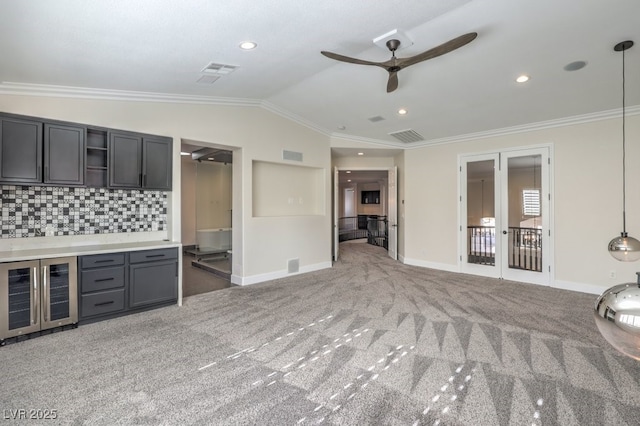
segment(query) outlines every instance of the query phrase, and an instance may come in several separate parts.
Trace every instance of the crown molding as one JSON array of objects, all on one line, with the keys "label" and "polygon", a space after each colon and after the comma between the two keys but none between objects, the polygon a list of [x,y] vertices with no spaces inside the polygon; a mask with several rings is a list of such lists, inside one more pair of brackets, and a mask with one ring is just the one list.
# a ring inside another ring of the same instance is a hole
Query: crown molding
[{"label": "crown molding", "polygon": [[148,102],[177,103],[256,107],[262,106],[260,100],[240,98],[228,98],[203,96],[148,92],[87,88],[78,87],[34,84],[7,82],[1,82],[0,87],[0,94],[35,96],[109,100]]},{"label": "crown molding", "polygon": [[[412,149],[436,145],[450,144],[488,138],[548,129],[592,122],[622,117],[622,108],[520,125],[417,142],[407,143],[387,141],[344,134],[330,131],[300,116],[267,101],[243,98],[230,98],[190,95],[88,88],[8,82],[1,82],[0,87],[0,94],[35,96],[128,101],[197,104],[248,107],[259,107],[329,137],[343,140],[395,148]],[[640,105],[626,107],[625,116],[640,115]]]},{"label": "crown molding", "polygon": [[266,101],[261,101],[260,106],[264,109],[289,120],[320,133],[326,136],[331,136],[331,132],[324,128],[300,116],[282,108],[270,102]]},{"label": "crown molding", "polygon": [[[467,134],[412,143],[404,146],[408,149],[418,148],[427,146],[457,143],[486,138],[503,136],[512,134],[523,133],[567,126],[581,124],[622,117],[622,108],[593,113],[585,114],[538,122],[503,128],[486,131]],[[630,107],[626,107],[625,115],[628,116],[640,114],[640,105]]]}]

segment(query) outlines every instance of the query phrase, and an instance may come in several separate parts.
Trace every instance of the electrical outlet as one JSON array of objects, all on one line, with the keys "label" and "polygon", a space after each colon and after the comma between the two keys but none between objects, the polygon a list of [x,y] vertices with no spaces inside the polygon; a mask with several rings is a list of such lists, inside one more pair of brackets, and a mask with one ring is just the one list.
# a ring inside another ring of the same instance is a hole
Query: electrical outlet
[{"label": "electrical outlet", "polygon": [[158,231],[159,226],[158,223],[159,222],[154,221],[153,220],[151,225],[152,227],[152,231]]},{"label": "electrical outlet", "polygon": [[49,225],[47,225],[44,232],[46,237],[51,237],[55,235],[55,232],[53,226]]},{"label": "electrical outlet", "polygon": [[611,279],[615,279],[617,275],[615,270],[610,270],[609,275],[609,276]]}]

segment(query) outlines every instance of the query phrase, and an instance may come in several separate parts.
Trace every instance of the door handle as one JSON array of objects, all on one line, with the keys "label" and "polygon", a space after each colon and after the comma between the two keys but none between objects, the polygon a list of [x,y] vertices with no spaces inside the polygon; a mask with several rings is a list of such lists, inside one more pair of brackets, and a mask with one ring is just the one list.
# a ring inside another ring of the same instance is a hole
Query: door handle
[{"label": "door handle", "polygon": [[33,267],[33,292],[32,297],[33,295],[32,310],[32,325],[36,324],[38,316],[38,289],[37,291],[38,285],[38,272],[37,267]]},{"label": "door handle", "polygon": [[43,304],[42,308],[44,320],[46,323],[48,320],[48,311],[49,299],[47,287],[48,270],[48,266],[42,266],[42,278],[43,282],[42,287]]},{"label": "door handle", "polygon": [[506,232],[508,231],[504,230],[501,232],[505,235],[508,233]]}]

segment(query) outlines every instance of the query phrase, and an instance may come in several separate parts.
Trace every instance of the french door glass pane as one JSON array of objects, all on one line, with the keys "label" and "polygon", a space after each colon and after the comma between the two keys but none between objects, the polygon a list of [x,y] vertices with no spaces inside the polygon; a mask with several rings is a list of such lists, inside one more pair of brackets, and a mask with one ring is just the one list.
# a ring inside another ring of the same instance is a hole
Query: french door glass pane
[{"label": "french door glass pane", "polygon": [[495,262],[496,235],[495,228],[495,196],[494,173],[495,163],[493,159],[467,163],[467,192],[467,263],[494,266]]},{"label": "french door glass pane", "polygon": [[541,196],[542,191],[541,176],[541,155],[532,155],[530,156],[513,157],[508,159],[508,225],[509,229],[508,254],[509,268],[538,272],[542,272],[542,205],[544,201]]}]

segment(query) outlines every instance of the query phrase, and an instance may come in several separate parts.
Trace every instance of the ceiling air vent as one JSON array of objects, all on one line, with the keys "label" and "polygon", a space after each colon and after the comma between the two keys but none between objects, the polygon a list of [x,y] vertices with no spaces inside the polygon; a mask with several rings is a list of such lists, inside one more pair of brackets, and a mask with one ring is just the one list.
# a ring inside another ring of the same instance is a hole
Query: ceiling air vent
[{"label": "ceiling air vent", "polygon": [[376,122],[383,121],[385,118],[381,116],[373,116],[375,117],[370,117],[368,120],[372,122]]},{"label": "ceiling air vent", "polygon": [[211,62],[206,67],[201,70],[201,72],[206,74],[225,75],[229,74],[235,70],[237,66],[222,64],[215,63]]},{"label": "ceiling air vent", "polygon": [[197,83],[202,84],[211,84],[213,83],[220,78],[220,76],[212,75],[202,75],[197,81]]},{"label": "ceiling air vent", "polygon": [[407,129],[409,130],[404,130],[390,133],[388,134],[405,143],[424,141],[424,137],[412,129]]}]

